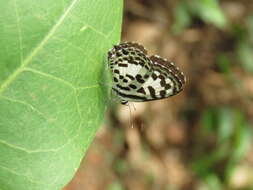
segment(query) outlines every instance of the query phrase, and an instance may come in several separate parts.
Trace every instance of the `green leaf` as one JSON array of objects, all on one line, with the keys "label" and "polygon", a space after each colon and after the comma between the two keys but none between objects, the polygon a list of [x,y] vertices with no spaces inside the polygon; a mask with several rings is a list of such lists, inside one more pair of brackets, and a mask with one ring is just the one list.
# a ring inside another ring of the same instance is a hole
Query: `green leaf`
[{"label": "green leaf", "polygon": [[226,26],[227,22],[227,20],[221,9],[219,5],[219,1],[217,0],[193,0],[193,2],[189,3],[190,7],[194,14],[198,15],[202,20],[208,23],[214,24],[216,27],[223,28]]},{"label": "green leaf", "polygon": [[251,129],[252,127],[246,119],[244,114],[240,111],[239,110],[234,113],[235,123],[235,132],[233,146],[233,154],[231,154],[231,157],[233,157],[235,161],[241,161],[247,154],[250,150],[251,144],[252,133]]},{"label": "green leaf", "polygon": [[221,72],[222,72],[227,75],[231,75],[231,63],[229,57],[224,53],[220,53],[217,57],[217,62],[216,62]]},{"label": "green leaf", "polygon": [[208,189],[212,189],[219,190],[223,189],[222,186],[222,184],[220,180],[217,175],[213,174],[208,174],[210,175],[206,176],[204,180],[206,185],[207,185]]},{"label": "green leaf", "polygon": [[235,123],[233,116],[233,110],[230,108],[223,107],[218,110],[217,109],[218,122],[219,120],[218,127],[217,135],[218,139],[218,144],[219,142],[220,146],[224,146],[224,143],[225,145],[228,140],[229,142],[229,140],[233,134],[234,130],[234,121]]},{"label": "green leaf", "polygon": [[251,44],[247,41],[246,40],[244,41],[238,42],[236,52],[239,58],[239,59],[241,62],[242,67],[248,72],[253,73],[253,62],[252,49],[253,49]]},{"label": "green leaf", "polygon": [[191,24],[192,19],[190,14],[188,5],[185,1],[178,3],[178,4],[175,8],[173,12],[174,12],[175,22],[172,27],[172,31],[176,34],[180,33],[187,27]]},{"label": "green leaf", "polygon": [[247,27],[249,31],[249,39],[252,44],[253,42],[253,15],[250,15],[247,19]]},{"label": "green leaf", "polygon": [[217,0],[193,0],[191,1],[183,1],[179,2],[175,8],[173,13],[175,20],[175,22],[172,27],[172,30],[175,34],[180,33],[187,27],[191,24],[194,19],[194,17],[198,17],[206,23],[210,23],[219,28],[222,29],[226,26],[228,21],[227,20],[221,8],[220,9],[219,1]]},{"label": "green leaf", "polygon": [[106,189],[109,190],[124,190],[123,186],[117,181],[113,182],[115,183],[110,184],[108,188]]},{"label": "green leaf", "polygon": [[30,0],[11,0],[0,2],[0,45],[1,49],[0,54],[0,190],[54,190],[62,188],[73,176],[79,165],[103,118],[107,100],[106,93],[107,88],[103,80],[103,74],[107,63],[106,56],[108,49],[118,42],[120,38],[123,2],[119,0],[53,0],[34,1]]}]

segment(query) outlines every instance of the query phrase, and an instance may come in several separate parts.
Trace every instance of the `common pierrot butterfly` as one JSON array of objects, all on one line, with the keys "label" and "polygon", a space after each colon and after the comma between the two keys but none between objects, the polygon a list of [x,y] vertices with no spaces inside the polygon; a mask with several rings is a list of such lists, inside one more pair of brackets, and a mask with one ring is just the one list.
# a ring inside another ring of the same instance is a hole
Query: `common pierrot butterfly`
[{"label": "common pierrot butterfly", "polygon": [[175,95],[180,92],[183,88],[186,81],[184,74],[175,66],[173,62],[170,62],[156,55],[148,56],[145,48],[141,45],[137,43],[131,42],[125,42],[114,46],[108,53],[108,57],[109,67],[111,71],[112,75],[112,89],[120,98],[122,104],[126,104],[128,101],[137,102],[156,100],[166,98]]}]

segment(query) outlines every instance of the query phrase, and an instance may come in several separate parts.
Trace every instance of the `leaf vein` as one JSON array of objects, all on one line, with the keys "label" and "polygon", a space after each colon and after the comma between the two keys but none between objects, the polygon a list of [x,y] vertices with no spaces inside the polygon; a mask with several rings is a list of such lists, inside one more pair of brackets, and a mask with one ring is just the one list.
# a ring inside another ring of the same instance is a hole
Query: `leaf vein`
[{"label": "leaf vein", "polygon": [[23,60],[23,51],[22,53],[23,49],[22,37],[21,33],[22,35],[20,23],[20,18],[17,7],[17,3],[16,0],[14,0],[14,7],[16,18],[17,24],[17,28],[18,32],[17,30],[19,41],[20,57],[20,61],[22,64]]},{"label": "leaf vein", "polygon": [[5,96],[1,95],[0,98],[6,99],[6,100],[17,103],[22,104],[30,108],[34,111],[38,113],[40,115],[46,120],[49,121],[49,119],[40,111],[30,104],[26,102],[19,100],[15,99]]},{"label": "leaf vein", "polygon": [[80,131],[82,124],[82,122],[81,122],[78,127],[76,135],[75,135],[71,138],[69,138],[65,144],[63,144],[57,148],[47,149],[43,149],[31,150],[24,148],[20,146],[11,144],[3,140],[0,140],[0,143],[4,145],[20,151],[25,152],[28,154],[36,153],[49,152],[57,152],[59,151],[67,145],[69,144],[76,138],[81,134]]},{"label": "leaf vein", "polygon": [[29,177],[28,176],[17,172],[12,170],[12,169],[5,167],[0,165],[0,169],[1,167],[2,169],[7,171],[18,176],[22,176],[26,178],[27,178],[27,180],[35,184],[37,184],[46,185],[46,184],[38,182],[38,181],[33,180]]},{"label": "leaf vein", "polygon": [[63,79],[47,73],[45,73],[41,71],[31,68],[24,68],[24,71],[26,71],[41,75],[42,76],[56,80],[74,89],[76,88],[73,84],[67,81],[66,81]]},{"label": "leaf vein", "polygon": [[0,87],[0,93],[2,93],[5,89],[17,76],[19,74],[23,71],[26,66],[30,64],[31,61],[45,45],[48,41],[54,34],[58,28],[63,22],[66,17],[72,9],[74,6],[79,0],[73,0],[69,7],[66,10],[49,32],[44,38],[38,46],[34,48],[34,49],[31,53],[24,61],[19,68],[10,75],[7,79]]}]

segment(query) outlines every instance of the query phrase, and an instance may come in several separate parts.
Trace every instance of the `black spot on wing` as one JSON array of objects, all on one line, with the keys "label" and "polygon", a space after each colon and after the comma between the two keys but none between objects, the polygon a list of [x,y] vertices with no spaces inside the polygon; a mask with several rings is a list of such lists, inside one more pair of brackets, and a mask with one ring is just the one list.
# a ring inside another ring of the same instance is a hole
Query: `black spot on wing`
[{"label": "black spot on wing", "polygon": [[149,77],[148,73],[147,75],[146,73],[144,76],[145,79],[148,79]]},{"label": "black spot on wing", "polygon": [[138,62],[133,60],[129,60],[129,64],[139,65],[139,63]]},{"label": "black spot on wing", "polygon": [[137,54],[138,56],[143,57],[143,53],[139,52],[137,52]]},{"label": "black spot on wing", "polygon": [[129,87],[133,89],[136,89],[138,87],[136,85],[132,84],[130,84]]},{"label": "black spot on wing", "polygon": [[124,61],[128,61],[128,57],[124,57],[122,58]]},{"label": "black spot on wing", "polygon": [[146,95],[146,93],[143,87],[139,88],[137,91],[138,93],[142,93],[142,94]]},{"label": "black spot on wing", "polygon": [[125,55],[128,55],[129,53],[130,52],[125,49],[122,49],[122,53]]},{"label": "black spot on wing", "polygon": [[143,66],[148,70],[150,69],[147,65]]},{"label": "black spot on wing", "polygon": [[161,79],[160,84],[162,87],[165,87],[166,83],[165,79]]},{"label": "black spot on wing", "polygon": [[173,88],[172,92],[173,90],[173,95],[177,94],[179,91],[178,92],[177,88]]},{"label": "black spot on wing", "polygon": [[145,62],[141,61],[140,61],[137,63],[142,66],[143,68],[145,64]]},{"label": "black spot on wing", "polygon": [[118,82],[118,79],[115,77],[113,78],[114,82]]},{"label": "black spot on wing", "polygon": [[135,78],[136,78],[136,80],[140,83],[145,83],[145,81],[140,74],[137,74]]},{"label": "black spot on wing", "polygon": [[166,94],[166,91],[165,90],[161,90],[160,93],[161,98],[164,98]]},{"label": "black spot on wing", "polygon": [[144,65],[145,61],[146,60],[141,58],[141,57],[138,56],[134,59],[136,60],[140,62],[140,63]]},{"label": "black spot on wing", "polygon": [[127,77],[132,80],[136,80],[135,79],[132,75],[126,74],[126,78]]},{"label": "black spot on wing", "polygon": [[130,55],[129,58],[129,60],[134,60],[134,57]]},{"label": "black spot on wing", "polygon": [[120,45],[114,45],[113,47],[116,51],[121,49]]},{"label": "black spot on wing", "polygon": [[121,67],[128,67],[128,65],[123,63],[119,63],[118,66]]},{"label": "black spot on wing", "polygon": [[124,87],[118,84],[115,86],[122,90],[130,91],[131,89],[128,87]]},{"label": "black spot on wing", "polygon": [[116,52],[116,56],[119,57],[123,56],[122,55],[120,52]]},{"label": "black spot on wing", "polygon": [[166,84],[165,86],[165,90],[170,89],[173,87],[169,84]]},{"label": "black spot on wing", "polygon": [[[169,88],[173,88],[173,93],[174,95],[181,91],[183,89],[182,86],[183,88],[182,83],[178,82],[175,78],[171,77],[167,77],[171,80],[172,84],[172,87]],[[168,85],[167,88],[169,87]]]},{"label": "black spot on wing", "polygon": [[148,89],[152,98],[156,99],[155,90],[153,87],[149,86],[148,85]]},{"label": "black spot on wing", "polygon": [[161,73],[158,77],[159,79],[164,80],[165,80],[165,78]]},{"label": "black spot on wing", "polygon": [[119,74],[120,73],[119,70],[115,69],[113,71],[114,73]]},{"label": "black spot on wing", "polygon": [[151,76],[153,80],[156,80],[157,79],[157,75],[154,73],[153,72]]},{"label": "black spot on wing", "polygon": [[111,52],[113,51],[109,51],[108,54],[108,59],[110,59],[111,58],[113,53]]}]

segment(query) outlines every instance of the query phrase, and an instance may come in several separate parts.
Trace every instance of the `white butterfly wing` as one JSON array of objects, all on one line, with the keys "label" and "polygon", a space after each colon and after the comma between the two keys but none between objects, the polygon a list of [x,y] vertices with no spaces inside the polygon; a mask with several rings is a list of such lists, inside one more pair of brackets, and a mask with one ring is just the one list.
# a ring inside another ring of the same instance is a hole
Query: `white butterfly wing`
[{"label": "white butterfly wing", "polygon": [[178,93],[182,90],[185,83],[185,76],[173,63],[161,58],[158,56],[154,56],[148,57],[147,52],[144,47],[136,43],[127,42],[118,45],[113,48],[108,54],[109,66],[111,70],[113,77],[113,89],[119,96],[122,100],[122,102],[133,101],[137,102],[140,101],[148,101],[160,99],[172,96]]}]

